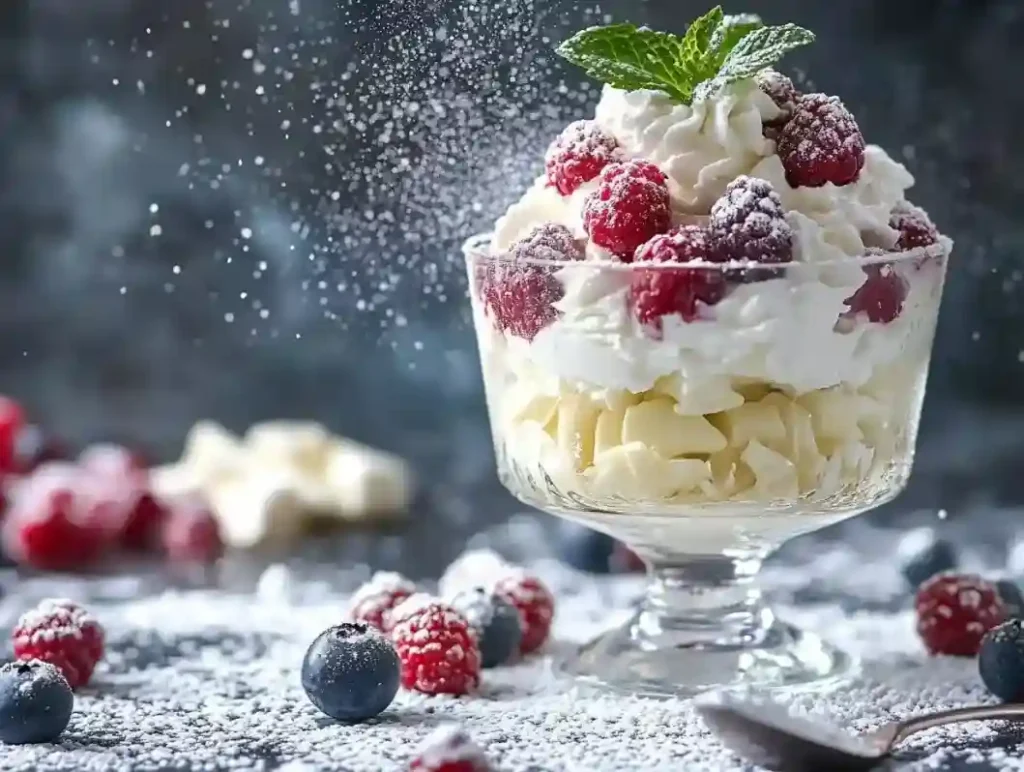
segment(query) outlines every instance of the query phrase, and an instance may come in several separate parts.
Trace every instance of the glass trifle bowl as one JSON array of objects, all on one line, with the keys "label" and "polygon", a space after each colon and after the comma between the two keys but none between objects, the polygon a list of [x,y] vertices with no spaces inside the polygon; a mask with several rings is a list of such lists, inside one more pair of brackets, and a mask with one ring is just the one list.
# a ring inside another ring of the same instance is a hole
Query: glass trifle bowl
[{"label": "glass trifle bowl", "polygon": [[628,623],[586,644],[566,667],[572,674],[607,686],[641,694],[687,696],[722,686],[791,687],[843,675],[853,662],[823,640],[777,619],[756,589],[757,572],[767,555],[787,540],[871,509],[896,497],[910,475],[950,241],[897,252],[874,248],[861,255],[770,265],[734,262],[623,261],[584,255],[585,245],[562,226],[542,225],[512,250],[499,249],[492,233],[470,240],[464,249],[500,482],[529,506],[596,528],[628,544],[645,562],[650,576],[645,598]]}]

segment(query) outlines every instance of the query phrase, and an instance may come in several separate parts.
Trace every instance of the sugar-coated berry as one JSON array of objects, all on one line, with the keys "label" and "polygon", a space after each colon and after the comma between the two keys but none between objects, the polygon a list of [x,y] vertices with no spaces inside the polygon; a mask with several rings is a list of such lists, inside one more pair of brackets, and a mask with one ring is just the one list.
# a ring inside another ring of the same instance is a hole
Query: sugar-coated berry
[{"label": "sugar-coated berry", "polygon": [[344,721],[363,721],[378,715],[391,704],[399,688],[400,666],[398,655],[392,643],[374,628],[362,623],[343,623],[327,629],[314,640],[304,656],[301,668],[301,683],[310,701],[327,716]]},{"label": "sugar-coated berry", "polygon": [[666,176],[658,167],[645,161],[632,160],[607,166],[599,175],[597,189],[586,198],[583,210],[584,227],[594,244],[607,249],[624,261],[631,262],[638,248],[655,236],[668,230],[671,224],[670,198]]},{"label": "sugar-coated berry", "polygon": [[440,726],[426,738],[418,750],[409,767],[410,772],[491,772],[491,766],[484,752],[469,736],[462,727],[456,724]]},{"label": "sugar-coated berry", "polygon": [[792,187],[820,187],[829,183],[839,186],[850,184],[857,179],[865,161],[865,142],[856,120],[839,99],[821,93],[805,95],[800,99],[791,117],[779,134],[777,151],[785,170],[787,180]]},{"label": "sugar-coated berry", "polygon": [[776,118],[765,122],[766,129],[780,129],[788,121],[795,111],[798,103],[802,96],[790,78],[777,71],[769,69],[758,74],[757,83],[760,89],[769,96],[782,113]]},{"label": "sugar-coated berry", "polygon": [[88,683],[104,652],[104,632],[97,620],[78,604],[66,599],[48,599],[40,602],[36,607],[21,616],[12,633],[14,655],[17,659],[26,660],[38,659],[56,666],[63,674],[72,688],[76,689]]},{"label": "sugar-coated berry", "polygon": [[939,232],[934,224],[923,210],[907,202],[901,202],[892,210],[889,225],[900,234],[895,248],[900,251],[907,251],[936,244],[939,240]]},{"label": "sugar-coated berry", "polygon": [[1012,619],[989,631],[983,638],[978,658],[979,673],[987,689],[995,696],[1005,702],[1012,703],[1024,702],[1024,620]]},{"label": "sugar-coated berry", "polygon": [[[128,512],[120,534],[120,545],[129,551],[150,552],[166,548],[165,536],[171,511],[169,505],[145,488],[136,488],[124,494],[129,498]],[[177,529],[181,524],[175,524]]]},{"label": "sugar-coated berry", "polygon": [[930,654],[961,656],[976,656],[985,633],[1006,619],[1006,610],[994,585],[979,576],[967,574],[944,573],[934,576],[922,585],[916,594],[915,607],[917,619],[916,629]]},{"label": "sugar-coated berry", "polygon": [[399,573],[382,571],[375,573],[370,580],[358,588],[351,598],[349,608],[349,616],[352,620],[367,624],[382,632],[389,632],[391,627],[390,612],[397,606],[416,592],[415,584]]},{"label": "sugar-coated berry", "polygon": [[711,244],[707,232],[698,225],[687,225],[667,234],[659,234],[637,249],[635,263],[659,263],[647,269],[639,265],[631,271],[629,301],[635,317],[642,323],[660,330],[661,318],[676,314],[684,321],[689,322],[698,318],[703,308],[717,303],[725,296],[727,285],[722,271],[714,266],[684,267],[689,263],[711,261]]},{"label": "sugar-coated berry", "polygon": [[147,465],[139,454],[121,445],[113,443],[97,443],[86,448],[78,457],[78,463],[83,469],[98,475],[122,480],[136,478],[144,482],[148,476]]},{"label": "sugar-coated berry", "polygon": [[447,604],[424,594],[416,594],[404,601],[391,612],[392,636],[401,664],[401,682],[403,687],[427,694],[465,695],[476,689],[479,683],[481,664],[480,654],[475,635],[464,617]]},{"label": "sugar-coated berry", "polygon": [[25,412],[21,405],[12,399],[0,396],[0,474],[7,474],[17,471],[16,446],[19,435],[26,422]]},{"label": "sugar-coated berry", "polygon": [[490,313],[498,328],[520,338],[531,340],[543,329],[559,316],[554,304],[563,297],[564,291],[551,266],[531,264],[531,260],[551,262],[565,262],[583,260],[583,249],[566,227],[555,224],[545,224],[536,227],[510,248],[507,258],[482,264],[478,267],[477,276],[481,300]]},{"label": "sugar-coated berry", "polygon": [[844,301],[852,315],[863,315],[869,322],[887,324],[896,320],[902,312],[909,290],[909,282],[890,264],[875,264],[865,266],[866,279],[854,294]]},{"label": "sugar-coated berry", "polygon": [[786,215],[781,199],[769,181],[742,175],[729,184],[723,194],[712,206],[709,225],[714,249],[720,261],[747,261],[759,264],[775,265],[791,262],[793,258],[795,237]]},{"label": "sugar-coated berry", "polygon": [[171,562],[206,564],[213,563],[222,556],[224,549],[219,523],[208,504],[201,497],[191,496],[169,501],[160,526],[161,545],[164,554]]},{"label": "sugar-coated berry", "polygon": [[1024,594],[1017,583],[1007,579],[996,581],[996,588],[1006,610],[1006,614],[1009,619],[1020,619],[1024,618]]},{"label": "sugar-coated berry", "polygon": [[439,582],[439,591],[445,597],[451,597],[459,592],[479,586],[491,588],[512,568],[507,560],[493,550],[484,548],[466,551],[457,557],[446,569]]},{"label": "sugar-coated berry", "polygon": [[0,669],[0,742],[11,745],[55,742],[67,726],[73,711],[74,699],[71,687],[62,673],[52,664],[38,660],[26,660],[6,663]]},{"label": "sugar-coated berry", "polygon": [[507,601],[484,588],[480,587],[460,592],[451,599],[451,606],[464,617],[475,633],[481,658],[481,667],[486,668],[498,667],[510,661],[518,652],[522,637],[522,623],[518,610]]},{"label": "sugar-coated berry", "polygon": [[622,158],[622,152],[616,140],[604,131],[593,121],[582,120],[570,124],[552,144],[546,153],[546,171],[549,183],[564,196],[569,196],[581,186],[597,177],[607,165]]},{"label": "sugar-coated berry", "polygon": [[939,538],[932,528],[926,527],[910,531],[901,537],[897,550],[901,571],[909,586],[915,589],[936,574],[951,571],[957,568],[959,560],[956,549],[949,541]]},{"label": "sugar-coated berry", "polygon": [[523,631],[523,636],[520,646],[520,653],[526,655],[538,650],[548,641],[554,616],[554,598],[550,591],[539,578],[522,569],[511,569],[498,580],[493,591],[511,603],[520,613]]}]

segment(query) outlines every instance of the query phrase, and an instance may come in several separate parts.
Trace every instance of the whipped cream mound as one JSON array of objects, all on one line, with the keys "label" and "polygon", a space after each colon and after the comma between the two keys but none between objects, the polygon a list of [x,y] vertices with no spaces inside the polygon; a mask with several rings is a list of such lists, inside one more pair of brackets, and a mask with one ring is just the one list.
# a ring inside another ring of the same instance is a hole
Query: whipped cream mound
[{"label": "whipped cream mound", "polygon": [[152,484],[156,495],[168,497],[198,494],[206,499],[219,523],[225,543],[232,547],[246,549],[261,546],[288,545],[305,536],[314,521],[363,522],[394,519],[407,511],[413,494],[413,477],[404,459],[331,434],[324,427],[312,422],[273,421],[253,426],[242,439],[215,423],[206,421],[197,423],[188,434],[182,458],[178,462],[152,470]]}]

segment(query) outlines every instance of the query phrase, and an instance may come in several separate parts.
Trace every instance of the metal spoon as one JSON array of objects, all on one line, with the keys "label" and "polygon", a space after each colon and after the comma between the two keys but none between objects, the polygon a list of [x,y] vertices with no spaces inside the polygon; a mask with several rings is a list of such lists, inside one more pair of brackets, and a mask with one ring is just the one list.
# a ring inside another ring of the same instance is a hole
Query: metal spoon
[{"label": "metal spoon", "polygon": [[863,735],[851,735],[837,728],[788,715],[785,707],[763,700],[741,700],[722,693],[697,698],[694,706],[707,724],[728,748],[751,763],[779,772],[865,772],[884,762],[897,744],[924,730],[956,723],[995,720],[1024,720],[1024,705],[992,705],[941,711],[890,723]]}]

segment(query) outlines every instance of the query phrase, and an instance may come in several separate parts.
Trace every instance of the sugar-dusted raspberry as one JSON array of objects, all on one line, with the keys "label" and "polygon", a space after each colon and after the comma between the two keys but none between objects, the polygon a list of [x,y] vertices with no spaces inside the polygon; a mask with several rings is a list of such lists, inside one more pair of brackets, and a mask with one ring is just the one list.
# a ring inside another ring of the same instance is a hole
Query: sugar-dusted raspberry
[{"label": "sugar-dusted raspberry", "polygon": [[771,98],[782,114],[773,120],[765,122],[765,128],[781,129],[793,114],[802,95],[797,89],[790,78],[772,69],[761,71],[757,77],[757,83],[760,89]]},{"label": "sugar-dusted raspberry", "polygon": [[670,233],[656,236],[636,251],[635,263],[657,263],[662,264],[648,269],[638,265],[631,271],[630,304],[636,319],[659,330],[662,317],[676,313],[685,321],[691,321],[699,317],[701,307],[713,305],[724,297],[727,287],[722,271],[714,267],[683,267],[688,263],[696,261],[708,262],[711,258],[711,240],[706,230],[696,225],[686,225]]},{"label": "sugar-dusted raspberry", "polygon": [[481,659],[474,632],[465,618],[444,602],[424,594],[414,594],[391,611],[392,637],[401,662],[401,679],[403,687],[429,694],[463,695],[473,691],[480,682]]},{"label": "sugar-dusted raspberry", "polygon": [[40,660],[52,664],[61,670],[71,686],[76,689],[88,683],[96,665],[104,654],[104,632],[99,623],[84,609],[70,600],[48,599],[40,602],[38,606],[22,615],[12,633],[14,655],[19,660]]},{"label": "sugar-dusted raspberry", "polygon": [[460,725],[442,725],[428,736],[418,750],[409,767],[410,772],[491,772],[492,768],[484,752],[470,737]]},{"label": "sugar-dusted raspberry", "polygon": [[82,468],[99,476],[120,479],[137,478],[142,481],[146,480],[148,476],[147,465],[139,454],[123,446],[113,443],[100,443],[89,446],[79,455],[78,462]]},{"label": "sugar-dusted raspberry", "polygon": [[606,166],[621,159],[622,153],[617,141],[598,126],[596,122],[583,120],[570,124],[552,144],[546,153],[546,171],[549,182],[564,196],[569,196],[581,186],[597,177]]},{"label": "sugar-dusted raspberry", "polygon": [[855,182],[865,162],[865,142],[856,120],[839,99],[821,93],[806,95],[801,98],[794,113],[779,135],[777,151],[782,161],[789,184],[794,187],[820,187],[829,182],[839,186]]},{"label": "sugar-dusted raspberry", "polygon": [[587,197],[583,211],[584,227],[594,243],[610,251],[626,262],[632,261],[635,250],[655,236],[667,232],[671,224],[670,198],[666,177],[656,165],[647,162],[635,160],[608,165],[600,174],[598,188]]},{"label": "sugar-dusted raspberry", "polygon": [[10,488],[8,509],[3,524],[3,540],[5,552],[19,564],[45,570],[73,570],[89,565],[116,541],[126,512],[121,503],[101,495],[91,483],[89,476],[76,466],[62,462],[48,462]]},{"label": "sugar-dusted raspberry", "polygon": [[165,514],[160,524],[160,543],[164,554],[171,562],[206,564],[215,562],[223,553],[224,547],[218,522],[207,502],[197,496],[186,496],[169,501],[164,510]]},{"label": "sugar-dusted raspberry", "polygon": [[928,246],[938,243],[939,239],[938,229],[923,210],[907,202],[901,202],[892,210],[889,225],[900,233],[896,246],[896,250],[907,251]]},{"label": "sugar-dusted raspberry", "polygon": [[915,601],[918,633],[930,653],[960,656],[976,656],[984,635],[1006,619],[1006,610],[995,585],[978,576],[969,574],[940,573],[925,582],[918,590]]},{"label": "sugar-dusted raspberry", "polygon": [[844,301],[854,315],[864,314],[869,322],[887,324],[897,319],[902,312],[909,290],[908,281],[890,264],[867,265],[864,270],[867,276],[865,281],[852,296]]},{"label": "sugar-dusted raspberry", "polygon": [[540,579],[522,569],[509,569],[495,585],[494,592],[517,608],[522,619],[522,639],[520,645],[520,653],[525,655],[540,649],[546,642],[549,636],[554,616],[554,597]]},{"label": "sugar-dusted raspberry", "polygon": [[563,289],[551,266],[529,264],[531,260],[562,262],[582,260],[584,255],[583,249],[566,227],[555,224],[545,224],[536,227],[524,238],[512,245],[507,259],[480,264],[478,274],[479,289],[483,303],[490,311],[499,329],[529,341],[557,318],[558,313],[553,304],[563,297]]},{"label": "sugar-dusted raspberry", "polygon": [[725,191],[712,207],[709,224],[714,250],[720,261],[747,261],[760,264],[775,265],[792,262],[795,236],[787,220],[782,202],[771,183],[765,180],[741,175],[728,185]]},{"label": "sugar-dusted raspberry", "polygon": [[349,616],[353,621],[365,623],[383,632],[388,632],[390,628],[390,611],[416,592],[415,584],[401,574],[394,572],[377,571],[370,580],[358,588],[351,598],[349,609]]}]

